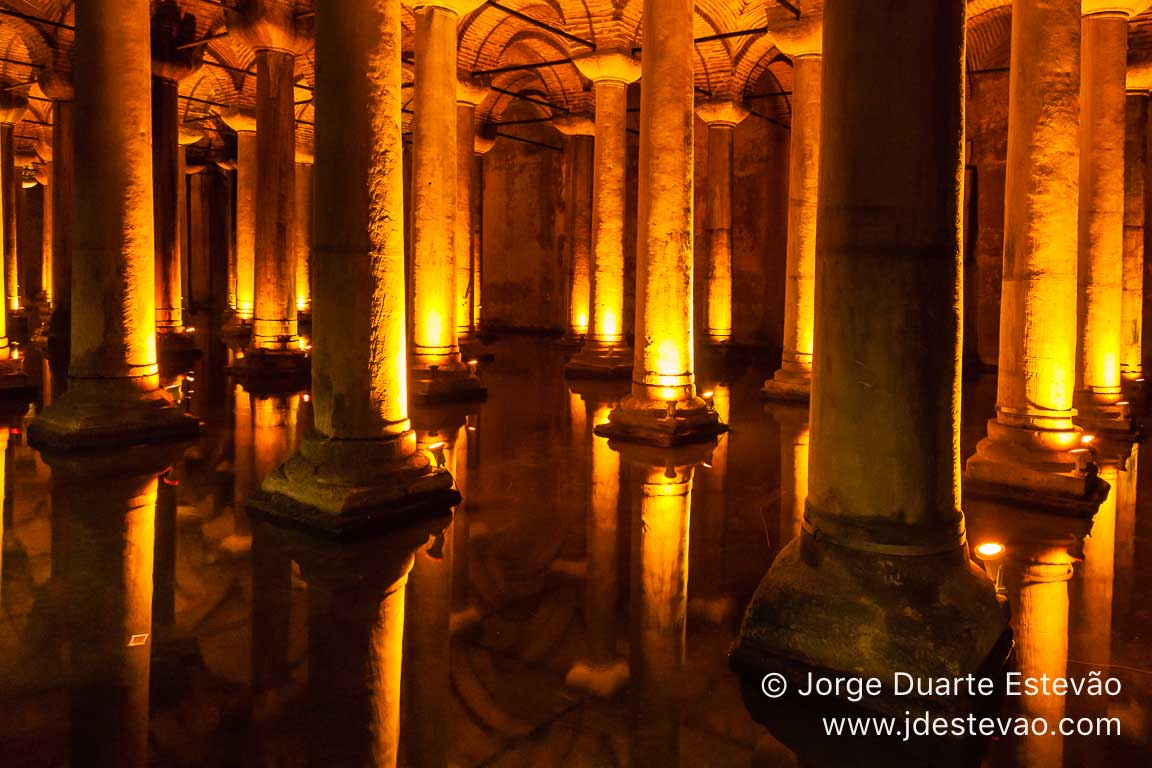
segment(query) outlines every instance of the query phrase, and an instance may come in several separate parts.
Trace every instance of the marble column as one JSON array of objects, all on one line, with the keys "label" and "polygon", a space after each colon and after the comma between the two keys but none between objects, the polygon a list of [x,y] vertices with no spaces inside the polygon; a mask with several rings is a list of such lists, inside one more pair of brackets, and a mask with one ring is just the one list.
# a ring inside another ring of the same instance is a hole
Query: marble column
[{"label": "marble column", "polygon": [[599,51],[578,57],[573,61],[584,76],[593,81],[595,110],[591,238],[590,297],[591,311],[583,349],[568,362],[565,375],[606,378],[626,378],[632,370],[633,356],[624,336],[624,224],[626,202],[627,132],[627,87],[640,76],[640,64],[626,52]]},{"label": "marble column", "polygon": [[706,285],[705,327],[708,343],[715,345],[731,343],[733,330],[732,285],[732,198],[734,163],[733,145],[735,128],[749,113],[741,103],[729,100],[710,100],[697,105],[696,114],[707,124],[707,171],[706,184],[707,204],[705,222],[708,273]]},{"label": "marble column", "polygon": [[710,439],[727,430],[709,404],[697,396],[694,375],[693,322],[693,151],[694,91],[692,26],[693,8],[692,0],[646,0],[643,45],[643,77],[641,86],[639,192],[636,292],[636,339],[631,392],[612,413],[608,424],[598,427],[596,434],[665,446]]},{"label": "marble column", "polygon": [[66,340],[70,334],[72,253],[73,249],[73,203],[75,156],[74,88],[72,82],[71,67],[58,64],[41,70],[39,81],[41,89],[51,101],[52,139],[38,148],[43,158],[52,165],[51,207],[52,211],[52,259],[51,270],[52,292],[52,314],[49,324],[49,339]]},{"label": "marble column", "polygon": [[411,393],[415,402],[462,400],[484,398],[487,390],[461,359],[457,331],[456,215],[458,198],[457,33],[458,20],[479,5],[481,0],[419,0],[414,4],[416,77],[413,97],[412,214],[412,334]]},{"label": "marble column", "polygon": [[[85,129],[75,135],[75,198],[78,203],[74,225],[76,244],[72,274],[72,320],[68,391],[29,426],[29,443],[38,449],[63,450],[105,448],[195,436],[199,422],[183,413],[159,387],[155,333],[154,247],[151,124],[149,0],[92,0],[76,7],[75,85],[75,121]],[[114,15],[118,23],[106,23]]]},{"label": "marble column", "polygon": [[302,151],[298,145],[296,155],[295,178],[295,237],[294,244],[296,253],[295,296],[296,308],[299,313],[311,314],[311,267],[312,235],[314,218],[313,199],[313,172],[314,156],[311,151]]},{"label": "marble column", "polygon": [[484,188],[483,157],[495,144],[495,135],[487,135],[482,131],[478,131],[475,136],[473,157],[470,169],[471,179],[471,253],[473,288],[473,300],[472,304],[473,314],[472,326],[478,333],[483,330],[482,280],[483,274],[483,202]]},{"label": "marble column", "polygon": [[553,120],[552,126],[567,138],[565,149],[569,172],[569,182],[565,191],[567,197],[569,262],[567,338],[570,343],[582,343],[589,330],[591,287],[590,265],[592,260],[592,206],[594,178],[595,121],[587,117],[578,115],[564,115]]},{"label": "marble column", "polygon": [[[821,151],[816,317],[807,503],[802,536],[781,550],[752,599],[731,659],[750,695],[770,668],[792,676],[803,668],[891,679],[896,670],[918,677],[970,674],[1007,659],[1007,620],[992,583],[969,559],[960,500],[959,441],[960,385],[960,271],[965,0],[897,0],[881,8],[852,0],[828,0],[824,10],[824,76],[822,118],[825,126],[854,126],[851,130],[824,130]],[[934,710],[967,712],[975,704],[965,697],[928,697]],[[903,712],[906,702],[875,697],[865,707]],[[875,82],[887,83],[888,97],[878,101],[868,89]]]},{"label": "marble column", "polygon": [[246,111],[231,109],[220,114],[226,124],[237,133],[237,155],[235,163],[235,210],[234,307],[236,318],[243,323],[250,323],[254,317],[255,298],[256,195],[257,177],[257,127],[255,115]]},{"label": "marble column", "polygon": [[1147,155],[1148,133],[1148,89],[1129,88],[1125,98],[1124,181],[1124,203],[1121,326],[1121,350],[1120,373],[1127,400],[1143,390],[1142,331],[1143,322],[1146,195],[1146,182],[1149,168]]},{"label": "marble column", "polygon": [[1109,0],[1089,0],[1083,3],[1080,96],[1080,147],[1078,257],[1078,353],[1074,421],[1088,431],[1128,432],[1131,428],[1121,384],[1121,326],[1123,297],[1125,98],[1127,66],[1128,15],[1148,7],[1147,0],[1117,3]]},{"label": "marble column", "polygon": [[794,78],[789,155],[789,189],[783,347],[781,366],[764,384],[763,393],[766,397],[789,400],[807,400],[810,392],[813,354],[818,179],[821,128],[822,18],[818,13],[788,22],[775,31],[774,36],[782,50],[792,58]]},{"label": "marble column", "polygon": [[317,92],[330,95],[317,100],[314,179],[316,198],[325,201],[327,214],[316,218],[314,249],[312,390],[315,430],[304,437],[299,451],[264,480],[261,504],[271,516],[328,532],[351,533],[430,511],[443,511],[459,500],[449,472],[432,465],[426,454],[419,452],[408,416],[405,334],[405,297],[401,115],[400,0],[349,0],[339,5],[321,4],[316,15]]},{"label": "marble column", "polygon": [[43,209],[41,282],[41,294],[44,305],[52,308],[54,300],[54,291],[52,278],[54,250],[54,166],[49,142],[38,142],[37,151],[42,163],[37,177],[43,189],[42,205]]},{"label": "marble column", "polygon": [[1001,305],[996,417],[988,421],[987,434],[965,466],[965,493],[986,497],[1021,498],[1092,514],[1107,489],[1090,473],[1077,472],[1077,453],[1082,436],[1073,422],[1073,398],[1076,382],[1076,319],[1070,309],[1077,301],[1077,249],[1081,28],[1081,0],[1017,0],[1013,6],[1005,199],[1005,248]]},{"label": "marble column", "polygon": [[0,96],[0,227],[2,231],[5,295],[5,306],[8,312],[19,312],[21,305],[19,278],[17,235],[17,193],[21,185],[16,170],[14,152],[14,127],[23,117],[27,107],[27,98],[13,90],[6,90]]},{"label": "marble column", "polygon": [[477,330],[474,325],[475,309],[473,249],[472,244],[474,207],[472,197],[480,192],[473,184],[473,169],[475,162],[475,110],[489,92],[485,85],[463,80],[457,80],[457,202],[455,216],[454,248],[455,256],[456,319],[458,340],[463,344],[471,340]]}]

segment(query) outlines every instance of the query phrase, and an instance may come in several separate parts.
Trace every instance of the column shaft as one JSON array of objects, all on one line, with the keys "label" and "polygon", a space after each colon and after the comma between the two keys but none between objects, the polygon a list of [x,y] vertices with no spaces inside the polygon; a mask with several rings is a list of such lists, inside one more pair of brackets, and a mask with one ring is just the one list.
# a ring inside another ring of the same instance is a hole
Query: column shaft
[{"label": "column shaft", "polygon": [[472,264],[473,292],[472,307],[473,313],[472,326],[478,333],[481,328],[482,308],[483,240],[483,155],[475,152],[470,163],[470,181],[471,189],[470,204],[471,212],[470,255]]},{"label": "column shaft", "polygon": [[708,256],[706,327],[708,340],[715,344],[730,342],[732,338],[732,203],[734,126],[721,123],[708,125],[707,187],[708,203],[706,214],[706,228]]},{"label": "column shaft", "polygon": [[313,164],[297,162],[295,172],[295,249],[296,253],[295,294],[296,308],[298,312],[311,312],[311,283],[310,270],[312,246],[313,210]]},{"label": "column shaft", "polygon": [[584,337],[589,331],[591,288],[590,266],[592,261],[592,222],[593,168],[595,149],[594,136],[574,135],[569,137],[567,147],[569,154],[570,176],[568,209],[570,213],[569,222],[570,268],[568,333],[574,337]]},{"label": "column shaft", "polygon": [[474,332],[473,321],[473,295],[472,233],[473,195],[472,176],[475,136],[474,120],[475,106],[458,100],[456,107],[457,119],[457,166],[456,179],[458,196],[455,214],[454,245],[457,335],[459,339],[466,339]]},{"label": "column shaft", "polygon": [[255,229],[255,301],[251,348],[265,350],[294,350],[298,342],[295,288],[296,267],[294,246],[295,168],[294,55],[288,52],[276,50],[258,50],[256,54],[257,82],[257,170]]},{"label": "column shaft", "polygon": [[[74,209],[75,142],[74,101],[55,100],[52,104],[53,131],[52,140],[53,167],[52,172],[52,265],[53,315],[67,321],[71,313]],[[55,331],[66,334],[70,332],[70,322],[55,323]]]},{"label": "column shaft", "polygon": [[2,226],[6,305],[8,311],[20,310],[19,277],[17,235],[17,194],[19,183],[14,162],[14,125],[9,123],[0,123],[0,202],[0,217],[2,217]]},{"label": "column shaft", "polygon": [[591,319],[590,340],[594,347],[626,349],[623,332],[624,290],[624,228],[627,134],[627,83],[601,79],[594,84],[595,102],[594,176],[592,198],[592,266],[590,272]]},{"label": "column shaft", "polygon": [[1142,315],[1143,309],[1146,199],[1148,104],[1148,92],[1128,92],[1125,101],[1124,189],[1123,272],[1122,279],[1123,293],[1121,311],[1121,376],[1126,383],[1133,384],[1143,378],[1142,351]]},{"label": "column shaft", "polygon": [[157,331],[161,333],[182,331],[182,309],[179,186],[183,181],[184,165],[180,160],[183,149],[179,143],[178,108],[178,84],[174,81],[153,76],[152,81],[152,143],[155,238],[155,267],[156,323]]},{"label": "column shaft", "polygon": [[54,206],[55,168],[54,161],[47,161],[45,165],[45,179],[43,185],[43,212],[41,286],[44,301],[49,307],[53,306],[54,298],[53,276],[55,243],[54,238]]},{"label": "column shaft", "polygon": [[255,304],[256,202],[257,194],[257,144],[257,132],[237,131],[237,142],[235,224],[236,237],[235,272],[236,313],[241,320],[249,321],[253,319]]},{"label": "column shaft", "polygon": [[1116,414],[1106,408],[1122,400],[1120,376],[1120,345],[1123,261],[1125,98],[1128,23],[1126,14],[1100,13],[1083,18],[1081,80],[1078,299],[1079,328],[1078,395],[1074,400],[1081,416],[1089,419]]}]

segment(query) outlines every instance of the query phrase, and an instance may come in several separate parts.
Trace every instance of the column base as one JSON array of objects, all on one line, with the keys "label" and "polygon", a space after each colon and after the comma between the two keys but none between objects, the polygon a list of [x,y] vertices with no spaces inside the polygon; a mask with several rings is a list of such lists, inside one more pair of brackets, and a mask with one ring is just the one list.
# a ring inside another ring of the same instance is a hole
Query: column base
[{"label": "column base", "polygon": [[939,714],[965,714],[981,710],[982,699],[966,695],[952,696],[935,693],[896,695],[892,687],[897,671],[922,679],[993,676],[1004,666],[1011,648],[1007,603],[998,597],[993,583],[968,558],[964,546],[939,555],[899,556],[860,551],[834,544],[806,531],[782,550],[760,584],[744,616],[739,636],[729,655],[730,666],[740,676],[748,704],[768,700],[761,687],[765,674],[783,674],[789,691],[796,692],[807,686],[808,673],[825,677],[877,677],[885,687],[881,696],[865,698],[860,704],[872,710],[902,716],[906,710],[927,709]]},{"label": "column base", "polygon": [[261,491],[249,499],[248,506],[256,514],[275,524],[302,529],[332,537],[349,537],[367,535],[397,528],[414,521],[449,515],[462,498],[453,486],[452,476],[445,470],[431,465],[424,453],[403,454],[405,443],[415,439],[410,432],[401,437],[388,440],[328,440],[314,433],[304,437],[300,450],[265,478]]},{"label": "column base", "polygon": [[39,450],[57,453],[104,450],[146,444],[155,444],[195,439],[200,429],[199,421],[174,404],[163,390],[141,391],[129,381],[120,380],[69,379],[69,389],[28,426],[28,444]]},{"label": "column base", "polygon": [[564,350],[571,350],[578,351],[582,349],[585,343],[586,336],[582,334],[576,334],[569,331],[555,341],[556,348]]},{"label": "column base", "polygon": [[1076,415],[1072,419],[1086,433],[1094,436],[1114,439],[1135,438],[1135,432],[1132,421],[1130,403],[1126,401],[1115,403],[1083,403],[1078,406]]},{"label": "column base", "polygon": [[307,376],[311,365],[309,355],[303,350],[296,349],[278,350],[257,348],[248,350],[234,361],[231,367],[234,374],[238,376],[258,377]]},{"label": "column base", "polygon": [[476,360],[480,362],[492,362],[497,357],[494,353],[483,349],[484,342],[478,337],[474,337],[468,341],[467,345],[461,345],[460,351],[461,359],[466,361],[471,360]]},{"label": "column base", "polygon": [[609,699],[626,686],[630,678],[630,667],[624,659],[618,659],[605,663],[599,663],[581,659],[576,661],[565,676],[565,686],[591,694],[602,699]]},{"label": "column base", "polygon": [[790,401],[806,401],[810,400],[811,382],[811,375],[807,373],[799,373],[779,368],[774,374],[772,378],[765,381],[761,390],[762,396],[767,399]]},{"label": "column base", "polygon": [[466,367],[455,370],[444,370],[414,369],[409,372],[409,393],[412,404],[428,405],[440,403],[487,400],[487,387]]},{"label": "column base", "polygon": [[597,347],[590,341],[584,347],[582,351],[572,357],[565,366],[564,372],[565,378],[585,378],[608,379],[629,378],[632,373],[634,358],[633,351],[627,346],[608,348]]},{"label": "column base", "polygon": [[963,496],[1040,507],[1055,513],[1087,517],[1093,516],[1109,491],[1109,484],[1098,477],[1089,453],[1072,453],[1080,445],[1070,445],[1067,449],[1040,450],[1033,446],[1036,441],[1044,439],[1040,432],[1003,426],[993,419],[988,424],[988,436],[977,445],[976,451],[967,461],[963,477]]},{"label": "column base", "polygon": [[36,387],[30,384],[30,380],[23,368],[23,360],[13,360],[9,359],[0,361],[0,404],[10,405],[14,403],[28,403],[35,399],[37,392]]},{"label": "column base", "polygon": [[669,415],[666,407],[657,407],[637,400],[634,395],[629,395],[609,415],[609,422],[595,427],[594,434],[616,441],[638,443],[666,448],[689,444],[713,441],[718,436],[728,431],[729,427],[720,421],[717,413],[706,406],[703,400],[696,398],[689,403],[678,405],[673,415]]}]

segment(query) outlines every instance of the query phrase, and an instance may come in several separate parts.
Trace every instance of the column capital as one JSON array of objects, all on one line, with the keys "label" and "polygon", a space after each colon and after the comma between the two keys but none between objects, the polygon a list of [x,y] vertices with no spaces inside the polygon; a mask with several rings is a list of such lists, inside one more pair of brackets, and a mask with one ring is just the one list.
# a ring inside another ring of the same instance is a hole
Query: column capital
[{"label": "column capital", "polygon": [[487,96],[489,92],[489,84],[481,80],[461,76],[457,78],[456,100],[458,104],[466,104],[474,107],[481,103]]},{"label": "column capital", "polygon": [[200,142],[205,136],[203,130],[194,129],[181,125],[178,130],[178,143],[182,146],[189,146]]},{"label": "column capital", "polygon": [[42,162],[47,163],[53,162],[53,156],[52,140],[38,139],[35,143],[35,150]]},{"label": "column capital", "polygon": [[257,51],[275,50],[295,54],[308,48],[312,16],[296,18],[294,3],[277,0],[248,0],[242,9],[225,9],[225,18],[228,31],[250,47]]},{"label": "column capital", "polygon": [[455,13],[461,17],[471,12],[484,4],[485,0],[415,0],[412,4],[412,10],[417,11],[429,8],[437,8]]},{"label": "column capital", "polygon": [[594,82],[607,81],[627,85],[639,79],[641,72],[641,66],[639,61],[623,51],[597,51],[585,54],[573,58],[573,62],[585,77]]},{"label": "column capital", "polygon": [[58,49],[52,49],[51,54],[52,60],[50,64],[40,71],[38,77],[38,82],[45,96],[54,101],[72,101],[74,97],[74,86],[71,68],[71,62],[67,53]]},{"label": "column capital", "polygon": [[0,123],[13,125],[19,122],[23,117],[26,111],[28,103],[28,98],[24,95],[10,90],[0,91]]},{"label": "column capital", "polygon": [[1129,65],[1126,76],[1126,91],[1130,93],[1137,92],[1142,92],[1146,93],[1152,90],[1152,61],[1149,62]]},{"label": "column capital", "polygon": [[474,154],[478,156],[482,156],[492,149],[496,142],[496,135],[491,135],[485,130],[476,130],[474,140]]},{"label": "column capital", "polygon": [[50,181],[50,176],[47,167],[42,163],[32,167],[36,182],[43,187],[47,187]]},{"label": "column capital", "polygon": [[743,121],[749,115],[749,110],[739,101],[727,99],[713,99],[700,102],[696,105],[695,110],[698,117],[710,126],[715,125],[724,125],[733,127]]},{"label": "column capital", "polygon": [[595,124],[593,116],[573,114],[557,116],[552,121],[553,127],[562,134],[569,137],[578,136],[595,136]]},{"label": "column capital", "polygon": [[792,59],[807,56],[822,56],[823,15],[822,10],[811,11],[797,18],[782,8],[770,4],[778,14],[769,13],[768,24],[769,34],[779,50]]},{"label": "column capital", "polygon": [[257,129],[256,117],[254,111],[246,108],[238,107],[228,107],[217,111],[220,118],[234,131],[238,133],[250,132],[254,133]]},{"label": "column capital", "polygon": [[1082,0],[1081,11],[1082,16],[1105,15],[1121,15],[1130,18],[1148,9],[1152,4],[1152,0]]},{"label": "column capital", "polygon": [[151,39],[152,73],[155,77],[176,82],[180,82],[195,73],[202,65],[204,46],[182,47],[197,40],[196,17],[189,13],[182,13],[180,6],[173,2],[164,2],[156,8],[151,21]]}]

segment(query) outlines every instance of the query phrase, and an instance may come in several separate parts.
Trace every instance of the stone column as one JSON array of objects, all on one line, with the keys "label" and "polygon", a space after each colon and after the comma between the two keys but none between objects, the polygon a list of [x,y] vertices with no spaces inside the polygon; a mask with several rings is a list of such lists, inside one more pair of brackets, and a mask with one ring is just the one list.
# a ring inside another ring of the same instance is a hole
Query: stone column
[{"label": "stone column", "polygon": [[1121,325],[1121,350],[1120,375],[1128,398],[1135,396],[1143,389],[1142,332],[1142,317],[1143,311],[1146,196],[1148,125],[1148,89],[1129,88],[1125,100],[1124,181],[1124,205]]},{"label": "stone column", "polygon": [[475,208],[472,198],[474,194],[479,194],[479,188],[473,186],[473,169],[475,162],[475,109],[488,93],[487,86],[459,79],[457,85],[457,199],[454,236],[455,282],[457,304],[456,315],[457,335],[461,344],[471,340],[477,329],[474,325],[475,307],[474,280],[472,253],[473,217]]},{"label": "stone column", "polygon": [[27,107],[27,98],[12,89],[0,93],[0,217],[1,221],[4,265],[5,305],[8,312],[18,312],[21,307],[19,288],[19,277],[17,235],[17,193],[20,187],[20,181],[16,172],[14,152],[14,127],[23,117]]},{"label": "stone column", "polygon": [[1123,400],[1121,381],[1121,322],[1123,297],[1125,96],[1127,65],[1128,14],[1147,8],[1148,0],[1139,0],[1117,3],[1110,0],[1088,0],[1083,3],[1080,96],[1080,141],[1078,271],[1078,346],[1077,387],[1073,402],[1077,410],[1075,421],[1089,431],[1128,432],[1131,426]]},{"label": "stone column", "polygon": [[473,287],[473,326],[479,333],[482,329],[483,221],[483,157],[495,144],[495,137],[476,132],[474,150],[471,166],[471,221],[472,225],[471,240],[471,252]]},{"label": "stone column", "polygon": [[763,392],[766,397],[790,400],[808,400],[812,371],[816,257],[816,237],[821,119],[822,37],[822,17],[817,13],[784,23],[773,35],[779,46],[792,58],[794,78],[789,158],[789,191],[783,347],[781,367],[764,385]]},{"label": "stone column", "polygon": [[294,243],[296,252],[295,295],[296,308],[299,313],[311,314],[311,268],[312,236],[314,218],[313,201],[313,172],[314,156],[311,149],[303,149],[298,145],[296,155],[295,180],[295,238]]},{"label": "stone column", "polygon": [[48,307],[53,307],[54,293],[52,275],[53,271],[54,241],[54,169],[50,145],[46,142],[38,142],[37,151],[42,163],[38,177],[43,189],[43,210],[41,292],[44,304]]},{"label": "stone column", "polygon": [[720,422],[714,410],[695,393],[693,346],[693,108],[694,98],[692,25],[693,7],[691,0],[645,0],[643,76],[641,87],[639,194],[636,293],[636,343],[631,393],[611,415],[609,424],[597,428],[597,434],[667,446],[713,438],[728,428]]},{"label": "stone column", "polygon": [[565,115],[552,120],[553,127],[568,138],[565,147],[569,169],[569,183],[566,189],[568,211],[569,277],[567,339],[570,343],[581,344],[589,329],[591,290],[590,266],[592,259],[592,204],[594,171],[595,123],[588,117],[577,115]]},{"label": "stone column", "polygon": [[94,0],[77,6],[75,59],[76,123],[85,129],[75,135],[75,199],[79,203],[74,224],[76,243],[72,278],[72,324],[68,391],[29,426],[29,441],[35,448],[62,450],[111,447],[195,436],[199,423],[174,405],[159,385],[156,359],[152,163],[151,137],[151,86],[148,0]]},{"label": "stone column", "polygon": [[1076,322],[1070,308],[1076,305],[1078,165],[1081,0],[1018,0],[1013,6],[1005,199],[1005,246],[1001,309],[996,417],[988,422],[988,434],[965,465],[965,493],[991,497],[1028,497],[1037,503],[1066,505],[1090,515],[1106,490],[1092,477],[1076,471],[1080,435],[1072,420],[1076,364]]},{"label": "stone column", "polygon": [[458,189],[458,143],[456,39],[458,19],[478,6],[481,0],[418,0],[413,7],[416,19],[415,42],[416,77],[413,100],[412,211],[411,267],[413,292],[412,355],[412,396],[416,402],[484,398],[486,389],[461,359],[457,334],[457,277],[455,244]]},{"label": "stone column", "polygon": [[574,61],[582,74],[594,82],[595,113],[591,237],[590,299],[591,313],[584,348],[565,366],[566,375],[607,378],[625,378],[630,374],[633,364],[632,353],[624,337],[624,232],[627,137],[627,87],[641,75],[639,63],[624,52],[604,51],[577,57]]},{"label": "stone column", "polygon": [[317,92],[330,95],[317,100],[314,179],[316,198],[325,201],[326,215],[316,218],[314,250],[312,390],[315,430],[304,437],[299,452],[264,480],[265,504],[274,516],[291,518],[299,524],[330,531],[363,530],[384,519],[408,516],[430,508],[441,512],[459,500],[448,472],[432,465],[418,449],[408,416],[405,337],[405,297],[401,119],[400,0],[349,0],[338,5],[321,3],[316,14]]},{"label": "stone column", "polygon": [[[881,8],[854,0],[828,0],[824,12],[823,137],[820,162],[816,318],[809,463],[809,484],[803,535],[782,550],[762,582],[746,614],[732,661],[751,696],[769,668],[794,675],[803,665],[832,674],[854,674],[891,680],[895,670],[917,677],[970,674],[1007,659],[1007,621],[991,581],[969,561],[960,502],[959,439],[960,385],[960,284],[965,0],[897,0]],[[963,697],[928,697],[934,710],[969,711],[973,703]],[[878,697],[864,706],[903,713],[906,702]],[[879,101],[868,89],[875,81],[888,84],[889,96]]]},{"label": "stone column", "polygon": [[52,314],[49,325],[49,339],[57,342],[68,339],[70,333],[72,256],[73,246],[73,213],[75,125],[74,120],[74,92],[70,67],[59,64],[41,70],[39,80],[41,89],[51,101],[52,138],[50,142],[38,147],[42,157],[52,164],[51,204],[52,212],[52,261],[51,270],[52,292]]},{"label": "stone column", "polygon": [[243,323],[250,323],[254,317],[255,297],[256,193],[257,181],[257,136],[255,115],[241,110],[227,110],[221,114],[222,120],[237,133],[237,157],[235,163],[236,184],[235,217],[235,272],[234,307],[237,319]]},{"label": "stone column", "polygon": [[706,124],[708,145],[706,190],[707,194],[706,235],[708,262],[705,326],[709,343],[716,345],[729,343],[732,338],[732,244],[731,239],[732,217],[733,143],[735,126],[747,116],[747,109],[739,103],[728,100],[714,100],[701,103],[696,108],[696,113]]}]

